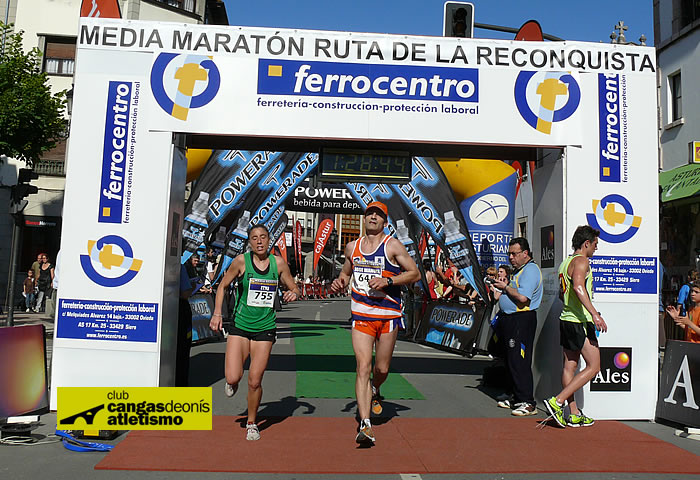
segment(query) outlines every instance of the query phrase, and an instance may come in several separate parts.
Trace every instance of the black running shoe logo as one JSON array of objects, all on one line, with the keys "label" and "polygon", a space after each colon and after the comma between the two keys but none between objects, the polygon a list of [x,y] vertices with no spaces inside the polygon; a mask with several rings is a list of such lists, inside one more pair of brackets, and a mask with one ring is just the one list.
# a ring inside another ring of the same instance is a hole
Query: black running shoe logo
[{"label": "black running shoe logo", "polygon": [[71,425],[75,424],[76,420],[80,418],[83,418],[87,425],[92,425],[96,414],[101,410],[105,408],[105,404],[102,404],[84,411],[62,419],[59,423],[63,425]]}]

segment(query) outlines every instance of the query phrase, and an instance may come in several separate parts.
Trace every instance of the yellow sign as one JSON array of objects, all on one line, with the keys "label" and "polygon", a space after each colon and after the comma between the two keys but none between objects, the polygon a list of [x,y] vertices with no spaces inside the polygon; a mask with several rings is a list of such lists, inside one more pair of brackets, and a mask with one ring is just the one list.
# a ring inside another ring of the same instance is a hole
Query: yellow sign
[{"label": "yellow sign", "polygon": [[211,387],[57,387],[57,429],[74,430],[212,430],[212,392]]},{"label": "yellow sign", "polygon": [[693,141],[691,146],[692,150],[691,154],[692,162],[693,163],[700,163],[700,141]]}]

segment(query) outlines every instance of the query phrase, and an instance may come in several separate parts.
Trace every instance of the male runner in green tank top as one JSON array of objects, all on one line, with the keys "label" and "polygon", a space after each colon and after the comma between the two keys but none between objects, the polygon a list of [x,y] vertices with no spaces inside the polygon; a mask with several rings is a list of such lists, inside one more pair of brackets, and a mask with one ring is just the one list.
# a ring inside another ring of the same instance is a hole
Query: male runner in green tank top
[{"label": "male runner in green tank top", "polygon": [[[593,277],[588,258],[593,256],[597,248],[600,231],[585,225],[577,227],[572,239],[573,254],[563,261],[559,268],[560,294],[564,307],[560,317],[560,333],[564,356],[564,365],[562,375],[563,390],[557,395],[545,400],[545,406],[558,425],[576,427],[593,425],[594,420],[587,416],[577,407],[574,394],[594,377],[600,371],[600,355],[596,331],[607,332],[607,325],[592,303],[592,285]],[[576,370],[581,354],[587,366],[576,375]],[[567,400],[571,411],[567,420],[564,416],[563,407]]]}]

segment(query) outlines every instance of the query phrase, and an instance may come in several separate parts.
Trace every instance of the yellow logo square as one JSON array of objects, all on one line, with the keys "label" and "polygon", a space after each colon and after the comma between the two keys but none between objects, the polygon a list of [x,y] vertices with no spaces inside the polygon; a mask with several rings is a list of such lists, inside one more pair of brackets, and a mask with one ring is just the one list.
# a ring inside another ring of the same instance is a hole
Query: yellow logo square
[{"label": "yellow logo square", "polygon": [[268,65],[268,76],[273,77],[281,77],[282,75],[282,66],[280,65]]}]

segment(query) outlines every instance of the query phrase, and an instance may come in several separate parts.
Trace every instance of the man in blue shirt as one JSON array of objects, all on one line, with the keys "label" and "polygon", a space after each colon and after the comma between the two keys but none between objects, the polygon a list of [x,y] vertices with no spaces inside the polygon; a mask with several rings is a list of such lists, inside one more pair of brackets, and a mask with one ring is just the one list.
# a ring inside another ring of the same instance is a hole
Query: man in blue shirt
[{"label": "man in blue shirt", "polygon": [[504,292],[499,299],[500,313],[498,323],[498,336],[505,342],[506,354],[505,363],[511,378],[513,389],[512,414],[516,416],[529,416],[537,413],[534,397],[533,377],[531,368],[532,360],[532,352],[537,324],[537,316],[536,311],[542,300],[543,291],[541,271],[533,260],[528,241],[522,237],[515,237],[509,243],[508,256],[514,270],[509,284],[498,278],[491,284]]}]

